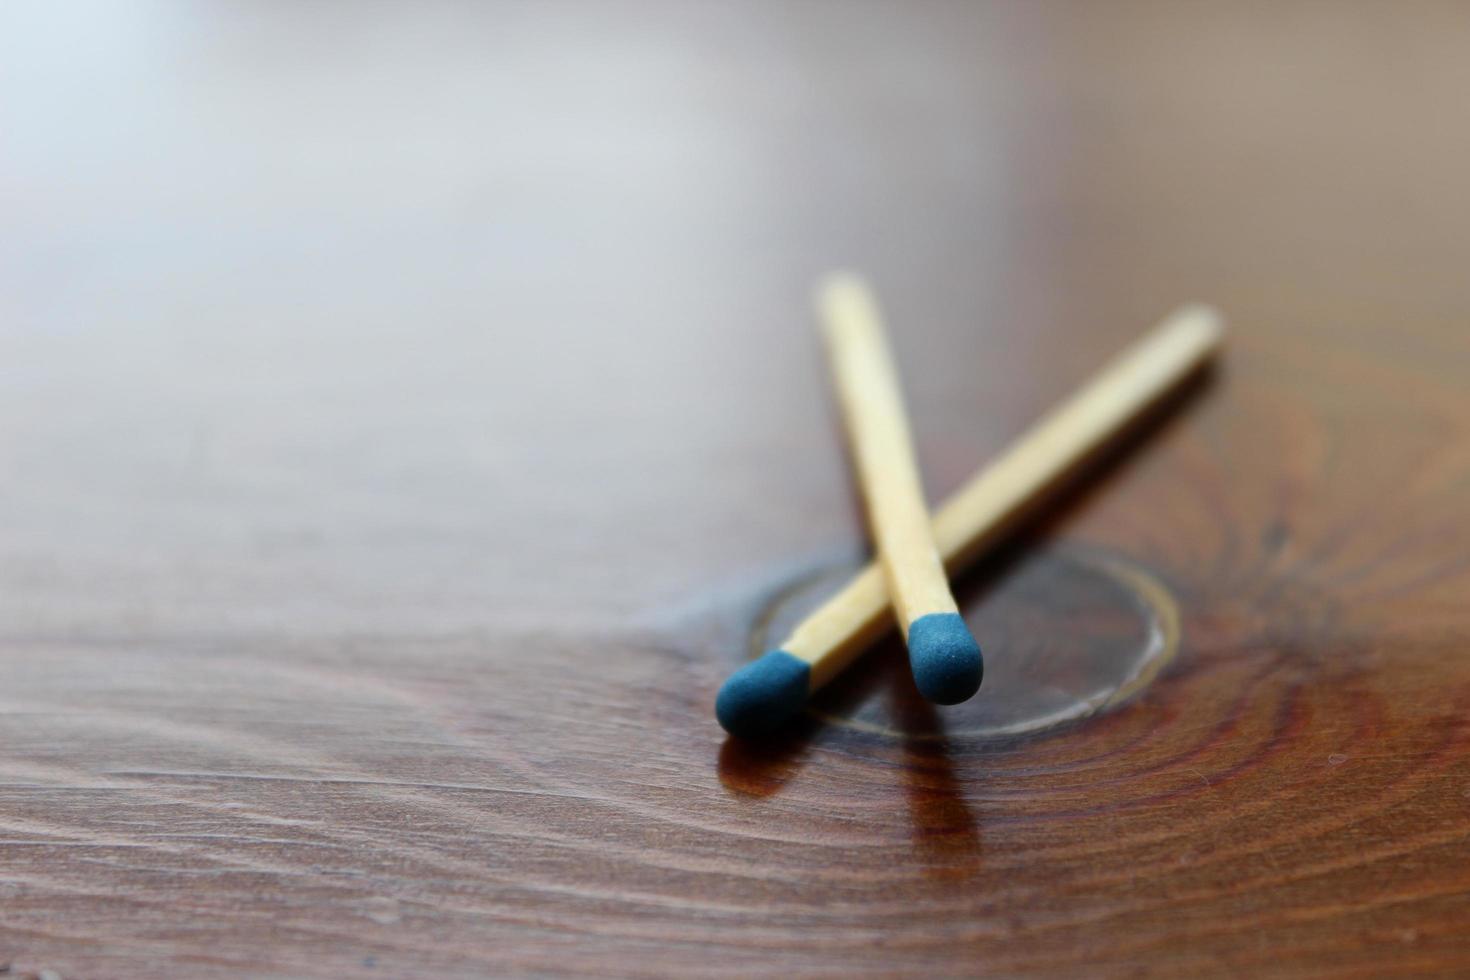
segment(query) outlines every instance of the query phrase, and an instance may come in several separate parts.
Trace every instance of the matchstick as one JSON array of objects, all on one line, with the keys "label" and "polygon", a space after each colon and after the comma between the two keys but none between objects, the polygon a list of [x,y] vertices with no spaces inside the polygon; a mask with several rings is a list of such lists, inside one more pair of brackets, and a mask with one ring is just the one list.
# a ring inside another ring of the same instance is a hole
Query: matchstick
[{"label": "matchstick", "polygon": [[[1208,361],[1219,348],[1224,334],[1221,317],[1213,308],[1198,305],[1181,308],[1103,368],[1087,384],[1037,422],[996,459],[979,471],[938,510],[932,523],[934,540],[949,571],[954,572],[996,545],[1130,423]],[[775,730],[800,712],[810,695],[839,675],[891,622],[889,594],[881,567],[872,562],[837,593],[800,623],[779,647],[734,672],[720,690],[715,709],[720,724],[733,735],[750,736]]]},{"label": "matchstick", "polygon": [[950,706],[968,699],[979,689],[983,673],[982,654],[955,603],[932,531],[897,374],[877,305],[864,281],[843,274],[828,279],[818,291],[817,304],[858,479],[892,605],[908,647],[910,667],[920,693],[931,702]]}]

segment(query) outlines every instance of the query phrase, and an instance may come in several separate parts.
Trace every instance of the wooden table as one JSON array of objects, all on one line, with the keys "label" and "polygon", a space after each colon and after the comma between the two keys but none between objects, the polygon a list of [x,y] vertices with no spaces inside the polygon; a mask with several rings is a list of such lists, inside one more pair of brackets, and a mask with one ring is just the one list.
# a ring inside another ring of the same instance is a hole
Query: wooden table
[{"label": "wooden table", "polygon": [[[1470,971],[1470,49],[1465,4],[621,3],[400,4],[30,3],[0,5],[0,958],[15,974],[75,978],[575,975],[1374,975]],[[726,744],[711,715],[719,682],[865,546],[808,306],[812,278],[838,264],[870,273],[889,310],[930,493],[941,498],[1115,351],[1185,299],[1219,304],[1233,328],[1226,360],[1009,550],[960,585],[993,671],[976,702],[936,712],[917,701],[892,643],[869,655],[786,739],[756,747]],[[1090,718],[1035,719],[1101,684]]]}]

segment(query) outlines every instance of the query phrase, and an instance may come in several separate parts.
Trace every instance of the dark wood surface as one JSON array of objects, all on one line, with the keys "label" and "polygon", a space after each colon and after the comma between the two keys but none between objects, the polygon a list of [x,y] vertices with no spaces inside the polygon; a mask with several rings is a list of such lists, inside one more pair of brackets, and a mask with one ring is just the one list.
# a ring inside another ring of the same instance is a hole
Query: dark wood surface
[{"label": "dark wood surface", "polygon": [[[70,978],[574,975],[1375,975],[1470,972],[1470,11],[1465,4],[617,3],[400,4],[34,3],[0,4],[0,964]],[[864,542],[809,316],[809,282],[834,264],[868,271],[889,309],[930,492],[941,497],[1122,345],[1185,299],[1219,304],[1233,327],[1226,363],[962,591],[995,672],[977,703],[936,713],[916,702],[893,645],[875,651],[782,742],[727,746],[710,710],[716,688],[812,575],[850,561]],[[1007,676],[1039,684],[1137,649],[1141,608],[1084,568],[1102,559],[1148,578],[1178,613],[1178,649],[1145,689],[1089,719],[1023,738],[991,739],[969,726],[1016,703]]]}]

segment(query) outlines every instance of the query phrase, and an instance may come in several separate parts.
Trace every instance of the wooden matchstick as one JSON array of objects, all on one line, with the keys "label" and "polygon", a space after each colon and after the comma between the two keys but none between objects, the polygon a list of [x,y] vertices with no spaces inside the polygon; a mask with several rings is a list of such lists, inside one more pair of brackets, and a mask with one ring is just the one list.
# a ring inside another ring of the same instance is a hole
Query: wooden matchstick
[{"label": "wooden matchstick", "polygon": [[832,370],[877,553],[898,622],[907,644],[912,675],[921,694],[932,702],[947,705],[964,702],[978,690],[983,675],[981,650],[958,611],[932,531],[896,370],[877,305],[866,284],[854,276],[842,275],[829,278],[818,291],[817,302]]},{"label": "wooden matchstick", "polygon": [[[996,459],[970,479],[936,513],[932,523],[933,538],[948,569],[955,572],[997,544],[1130,423],[1208,361],[1220,347],[1223,337],[1222,317],[1212,308],[1197,305],[1181,308],[1103,368],[1086,385],[1037,422]],[[800,712],[810,695],[839,675],[891,622],[889,591],[881,568],[873,562],[798,625],[780,646],[736,671],[720,690],[716,706],[718,721],[731,734],[749,736],[775,730]]]}]

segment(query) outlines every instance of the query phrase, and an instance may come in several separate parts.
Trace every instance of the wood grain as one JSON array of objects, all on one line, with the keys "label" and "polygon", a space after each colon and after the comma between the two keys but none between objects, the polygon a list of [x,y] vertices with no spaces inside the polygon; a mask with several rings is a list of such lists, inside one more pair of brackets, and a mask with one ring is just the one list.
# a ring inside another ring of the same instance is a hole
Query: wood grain
[{"label": "wood grain", "polygon": [[[1470,293],[1467,9],[1463,4],[803,3],[49,4],[0,4],[0,891],[0,964],[72,978],[586,975],[1453,975],[1470,969]],[[1187,298],[1207,298],[1230,315],[1226,366],[958,594],[1024,662],[1103,664],[1133,647],[1139,621],[1078,556],[1104,556],[1161,584],[1179,612],[1179,651],[1142,691],[1085,719],[1020,739],[974,735],[969,717],[916,704],[892,643],[853,669],[790,741],[749,749],[725,745],[710,714],[714,693],[779,603],[811,575],[855,559],[862,534],[806,309],[811,277],[835,265],[865,269],[904,331],[895,356],[927,385],[908,396],[926,487],[939,500],[1141,329]]]}]

